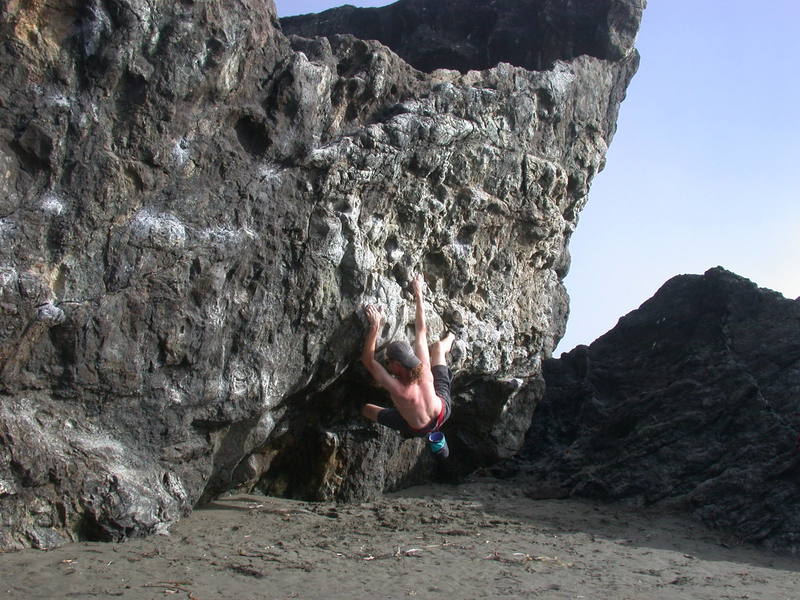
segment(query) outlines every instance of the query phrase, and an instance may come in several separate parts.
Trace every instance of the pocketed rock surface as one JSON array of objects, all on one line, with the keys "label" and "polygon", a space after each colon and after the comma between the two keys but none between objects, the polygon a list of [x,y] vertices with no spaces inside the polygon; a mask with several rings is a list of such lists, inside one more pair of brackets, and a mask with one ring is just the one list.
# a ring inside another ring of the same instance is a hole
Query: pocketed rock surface
[{"label": "pocketed rock surface", "polygon": [[416,487],[372,502],[348,504],[316,503],[250,496],[231,496],[220,499],[172,527],[170,536],[154,536],[120,544],[83,542],[48,552],[28,550],[0,555],[0,595],[18,599],[105,597],[138,600],[177,598],[189,600],[323,598],[344,599],[452,598],[461,600],[535,597],[549,600],[585,598],[720,600],[749,598],[794,599],[800,561],[757,550],[677,516],[576,500],[535,500],[524,482],[477,478],[465,485]]},{"label": "pocketed rock surface", "polygon": [[[114,540],[158,532],[202,501],[234,488],[299,498],[364,500],[436,475],[424,448],[362,422],[358,409],[367,401],[386,402],[356,365],[364,331],[360,316],[364,303],[381,302],[389,318],[381,341],[408,336],[413,314],[407,288],[412,272],[424,272],[429,288],[426,304],[433,336],[453,329],[460,334],[454,416],[448,427],[453,477],[512,454],[520,447],[542,387],[541,365],[564,332],[568,301],[562,282],[570,264],[567,245],[614,132],[618,108],[639,61],[633,45],[644,3],[640,0],[601,2],[609,17],[600,20],[584,53],[572,51],[585,17],[558,19],[559,26],[524,38],[531,53],[551,48],[541,71],[504,53],[491,65],[466,62],[454,70],[431,55],[431,72],[417,70],[387,46],[344,34],[310,38],[284,34],[271,0],[220,2],[153,2],[146,0],[11,2],[0,15],[0,404],[0,548],[49,547],[75,539]],[[576,3],[525,1],[531,31]],[[482,1],[455,3],[464,19],[485,25]],[[414,4],[422,8],[449,5],[445,0]]]}]

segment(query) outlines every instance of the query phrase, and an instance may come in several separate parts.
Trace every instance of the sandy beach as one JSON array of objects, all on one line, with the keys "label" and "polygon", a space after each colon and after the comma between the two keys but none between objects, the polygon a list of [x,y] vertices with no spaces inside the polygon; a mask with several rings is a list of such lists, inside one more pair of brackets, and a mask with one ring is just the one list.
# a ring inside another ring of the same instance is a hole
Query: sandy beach
[{"label": "sandy beach", "polygon": [[28,550],[0,555],[0,597],[17,599],[97,598],[214,600],[219,599],[503,598],[590,599],[795,599],[800,581],[800,558],[778,555],[742,544],[679,516],[670,516],[617,505],[605,505],[575,500],[533,500],[523,482],[479,477],[458,486],[435,485],[412,488],[369,503],[342,505],[312,503],[255,496],[229,496],[197,511],[171,528],[170,534],[116,544],[77,543],[49,551]]}]

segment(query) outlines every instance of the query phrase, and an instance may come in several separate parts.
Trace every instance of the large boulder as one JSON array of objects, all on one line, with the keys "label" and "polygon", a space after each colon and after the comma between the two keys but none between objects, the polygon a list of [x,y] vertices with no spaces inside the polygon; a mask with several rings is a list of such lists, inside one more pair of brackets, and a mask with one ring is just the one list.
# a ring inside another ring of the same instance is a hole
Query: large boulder
[{"label": "large boulder", "polygon": [[[360,419],[359,408],[366,401],[388,402],[357,365],[364,332],[360,309],[365,302],[383,303],[390,318],[381,340],[408,335],[414,312],[406,289],[412,272],[424,272],[429,288],[426,307],[432,332],[459,331],[454,417],[447,426],[452,456],[444,475],[458,474],[511,455],[520,447],[542,385],[541,365],[563,333],[567,312],[567,244],[614,131],[617,110],[639,60],[632,44],[642,9],[640,0],[610,1],[608,11],[625,16],[624,28],[600,18],[593,35],[616,40],[617,53],[548,55],[547,70],[530,71],[527,64],[475,62],[477,69],[418,71],[383,44],[340,33],[314,38],[284,35],[271,0],[240,0],[233,3],[72,0],[59,3],[8,3],[1,16],[0,150],[0,548],[55,545],[75,538],[114,539],[157,531],[203,500],[235,487],[305,498],[359,499],[435,475],[436,466],[419,440],[409,441]],[[566,49],[581,33],[565,18],[531,43]],[[466,20],[481,19],[483,2],[458,3]],[[423,14],[452,0],[414,4]],[[537,14],[540,2],[518,2]]]},{"label": "large boulder", "polygon": [[558,359],[545,360],[546,397],[539,404],[525,445],[512,470],[525,473],[535,495],[570,495],[688,511],[707,525],[727,531],[742,540],[800,553],[800,304],[717,267],[703,274],[671,278],[648,302],[621,319],[616,327],[589,346],[580,346]]}]

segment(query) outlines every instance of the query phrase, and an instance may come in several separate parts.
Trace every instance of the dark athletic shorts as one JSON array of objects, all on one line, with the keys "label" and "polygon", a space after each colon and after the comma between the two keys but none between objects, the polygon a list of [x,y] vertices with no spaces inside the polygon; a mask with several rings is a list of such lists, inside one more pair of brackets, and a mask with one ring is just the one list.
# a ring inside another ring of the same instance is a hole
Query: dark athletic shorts
[{"label": "dark athletic shorts", "polygon": [[[380,424],[399,431],[404,438],[419,437],[424,437],[436,428],[438,418],[434,418],[428,425],[419,430],[411,428],[395,408],[385,408],[378,413],[377,420]],[[451,388],[452,373],[446,365],[436,365],[431,368],[435,393],[442,399],[442,407],[443,415],[442,424],[448,420],[452,411]]]}]

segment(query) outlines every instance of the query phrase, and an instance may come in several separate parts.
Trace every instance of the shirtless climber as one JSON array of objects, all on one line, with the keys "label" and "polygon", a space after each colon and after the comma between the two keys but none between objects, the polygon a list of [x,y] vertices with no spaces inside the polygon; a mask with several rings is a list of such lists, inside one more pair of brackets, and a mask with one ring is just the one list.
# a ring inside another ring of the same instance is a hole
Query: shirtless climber
[{"label": "shirtless climber", "polygon": [[370,327],[365,342],[362,354],[362,362],[379,385],[388,391],[394,404],[394,408],[385,408],[372,404],[366,404],[361,411],[366,418],[388,427],[399,430],[404,437],[424,436],[439,429],[451,414],[450,388],[452,375],[446,364],[445,355],[449,352],[455,337],[449,332],[444,338],[428,347],[423,301],[423,277],[417,274],[412,283],[416,308],[414,349],[405,341],[397,341],[390,343],[386,350],[387,364],[385,369],[375,358],[377,340],[384,318],[381,309],[373,305],[368,305],[365,310]]}]

